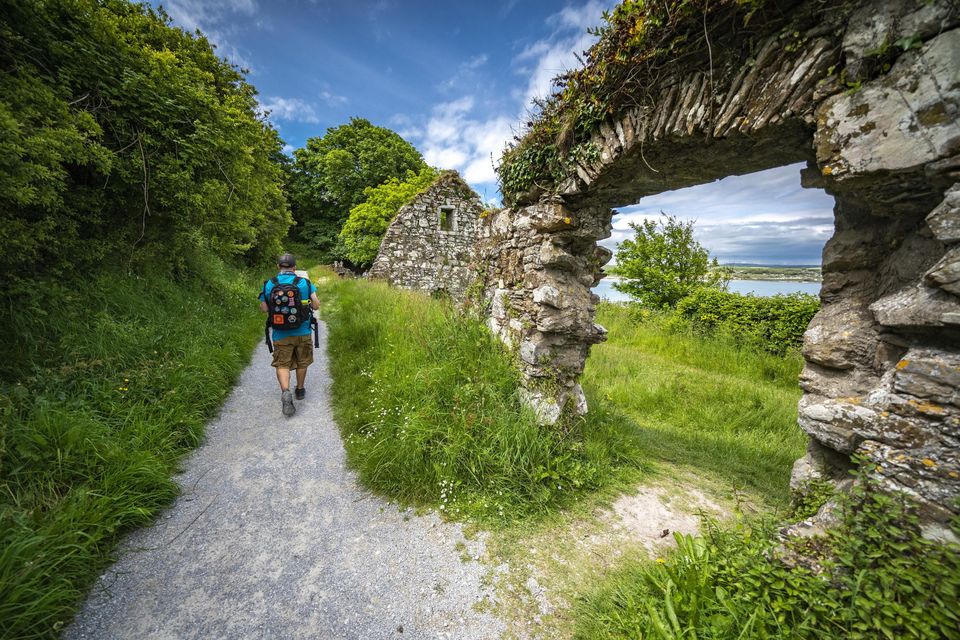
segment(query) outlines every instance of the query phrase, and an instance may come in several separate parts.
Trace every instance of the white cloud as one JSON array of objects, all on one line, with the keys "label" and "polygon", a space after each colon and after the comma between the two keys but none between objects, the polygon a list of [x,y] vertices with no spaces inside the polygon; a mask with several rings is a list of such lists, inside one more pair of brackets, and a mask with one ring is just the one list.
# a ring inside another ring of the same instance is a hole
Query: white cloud
[{"label": "white cloud", "polygon": [[506,139],[510,136],[513,119],[505,116],[496,116],[489,118],[471,117],[475,102],[474,97],[466,96],[457,100],[435,106],[421,137],[421,147],[427,163],[442,169],[452,168],[460,171],[466,181],[474,185],[497,182],[493,164],[499,160]]},{"label": "white cloud", "polygon": [[350,101],[346,96],[338,95],[326,90],[324,90],[319,94],[321,99],[330,107],[341,106],[346,104]]},{"label": "white cloud", "polygon": [[833,199],[820,189],[803,189],[800,185],[800,170],[804,164],[795,164],[740,176],[732,176],[710,183],[649,196],[632,206],[620,208],[614,218],[612,236],[601,243],[612,250],[621,242],[634,234],[628,224],[661,217],[661,211],[686,220],[695,220],[695,237],[721,262],[748,262],[770,264],[819,264],[823,245],[833,232]]},{"label": "white cloud", "polygon": [[265,96],[261,102],[261,109],[265,112],[269,112],[269,119],[277,121],[293,121],[311,123],[318,123],[319,119],[312,105],[298,98],[293,98],[273,97]]},{"label": "white cloud", "polygon": [[515,62],[524,74],[530,74],[523,100],[525,105],[529,105],[532,100],[546,98],[554,92],[553,79],[564,72],[580,67],[581,63],[577,56],[589,48],[597,39],[586,30],[600,24],[603,11],[609,8],[610,3],[593,0],[579,7],[569,6],[547,18],[547,23],[556,29],[549,38],[537,41],[528,46],[515,58]]},{"label": "white cloud", "polygon": [[458,86],[463,86],[476,79],[477,71],[487,63],[489,57],[485,54],[481,54],[472,57],[458,66],[456,71],[453,76],[438,85],[439,90],[445,92],[449,91]]},{"label": "white cloud", "polygon": [[241,68],[252,69],[252,65],[239,49],[229,43],[229,39],[236,33],[236,29],[230,25],[230,20],[237,16],[249,18],[255,15],[258,9],[256,0],[169,0],[161,4],[163,8],[171,18],[175,24],[190,32],[200,30],[225,58]]},{"label": "white cloud", "polygon": [[[513,60],[520,72],[528,77],[525,90],[515,93],[512,107],[489,112],[487,103],[479,98],[483,93],[470,94],[434,106],[425,124],[419,125],[402,116],[395,117],[393,124],[398,127],[400,134],[418,143],[428,163],[437,167],[457,169],[468,183],[481,191],[494,188],[497,177],[494,169],[507,143],[514,135],[514,125],[520,121],[532,98],[548,95],[553,77],[580,64],[575,54],[589,47],[595,38],[586,33],[586,28],[600,24],[602,11],[611,3],[593,0],[580,7],[567,7],[546,19],[553,32],[548,38],[530,44]],[[447,90],[460,86],[488,61],[487,56],[479,54],[460,64],[454,77],[442,84],[439,88]]]}]

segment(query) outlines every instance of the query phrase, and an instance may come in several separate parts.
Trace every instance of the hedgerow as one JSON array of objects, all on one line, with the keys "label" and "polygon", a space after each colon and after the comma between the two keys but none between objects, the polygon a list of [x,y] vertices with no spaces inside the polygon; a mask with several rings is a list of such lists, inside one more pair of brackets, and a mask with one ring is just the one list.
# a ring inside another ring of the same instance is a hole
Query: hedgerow
[{"label": "hedgerow", "polygon": [[782,355],[801,347],[803,335],[820,305],[817,297],[801,293],[766,297],[733,293],[711,288],[699,288],[688,296],[680,300],[676,307],[678,316],[691,322],[695,327],[715,331],[722,331],[746,343],[774,354]]}]

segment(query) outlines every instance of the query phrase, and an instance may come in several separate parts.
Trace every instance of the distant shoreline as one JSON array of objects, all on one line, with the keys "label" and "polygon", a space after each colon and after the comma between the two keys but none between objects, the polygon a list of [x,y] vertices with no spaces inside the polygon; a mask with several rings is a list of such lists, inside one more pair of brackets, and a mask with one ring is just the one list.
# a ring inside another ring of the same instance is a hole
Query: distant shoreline
[{"label": "distant shoreline", "polygon": [[[780,281],[810,283],[822,283],[822,277],[821,266],[777,266],[755,265],[719,265],[729,271],[731,280],[747,280]],[[607,271],[607,277],[617,277],[614,273]]]},{"label": "distant shoreline", "polygon": [[731,266],[722,265],[731,273],[731,279],[747,280],[785,281],[818,283],[822,282],[822,273],[820,267],[789,267],[767,266]]}]

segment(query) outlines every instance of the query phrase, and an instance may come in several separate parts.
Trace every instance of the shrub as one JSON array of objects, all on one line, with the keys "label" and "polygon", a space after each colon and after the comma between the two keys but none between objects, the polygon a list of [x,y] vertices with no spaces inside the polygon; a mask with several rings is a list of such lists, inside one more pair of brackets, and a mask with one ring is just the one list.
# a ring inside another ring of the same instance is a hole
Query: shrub
[{"label": "shrub", "polygon": [[719,267],[716,258],[709,259],[708,251],[693,237],[693,221],[683,221],[668,215],[662,220],[646,220],[639,224],[630,223],[634,236],[621,242],[617,248],[615,273],[623,279],[613,284],[614,288],[627,294],[649,308],[674,307],[679,300],[701,287],[725,288],[729,278],[727,270]]},{"label": "shrub", "polygon": [[586,488],[600,486],[618,467],[635,466],[638,455],[630,435],[600,410],[566,430],[541,427],[519,396],[519,375],[508,353],[481,322],[457,312],[449,302],[375,283],[338,280],[321,287],[324,318],[328,321],[334,409],[351,462],[366,485],[404,503],[433,505],[455,517],[507,518],[542,513]]},{"label": "shrub", "polygon": [[696,290],[677,304],[676,310],[678,315],[692,322],[696,327],[711,330],[718,330],[734,336],[738,339],[775,354],[783,354],[801,348],[803,335],[815,313],[819,310],[819,300],[814,296],[806,294],[795,294],[766,297],[739,294],[705,288]]},{"label": "shrub", "polygon": [[[797,539],[782,547],[772,523],[741,524],[730,530],[708,521],[704,538],[676,535],[678,547],[667,559],[628,565],[585,599],[577,610],[577,638],[698,638],[705,640],[768,638],[797,639],[960,638],[960,545],[931,542],[921,537],[915,513],[905,497],[887,494],[865,482],[843,502],[842,521],[822,538]],[[791,551],[809,559],[798,564]]]}]

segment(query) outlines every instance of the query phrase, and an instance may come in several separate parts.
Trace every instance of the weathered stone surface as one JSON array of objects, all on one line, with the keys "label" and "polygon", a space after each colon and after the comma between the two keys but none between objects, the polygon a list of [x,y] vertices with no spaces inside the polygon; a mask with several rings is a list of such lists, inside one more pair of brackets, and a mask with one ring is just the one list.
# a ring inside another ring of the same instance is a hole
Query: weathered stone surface
[{"label": "weathered stone surface", "polygon": [[936,237],[943,242],[960,242],[960,184],[955,184],[945,193],[943,201],[927,216],[926,221]]},{"label": "weathered stone surface", "polygon": [[[943,405],[951,404],[960,408],[960,353],[946,353],[937,349],[917,348],[909,350],[896,365],[894,379],[894,388],[897,392]],[[945,415],[947,412],[944,406],[937,412]]]},{"label": "weathered stone surface", "polygon": [[843,40],[843,50],[846,57],[847,78],[851,81],[867,79],[880,71],[876,53],[879,43],[894,43],[903,38],[916,37],[926,39],[955,25],[957,19],[947,2],[918,3],[913,0],[896,0],[887,2],[867,3],[851,14]]},{"label": "weathered stone surface", "polygon": [[804,336],[803,355],[809,361],[832,369],[852,369],[859,363],[869,362],[872,358],[877,340],[876,332],[873,328],[873,318],[868,310],[856,299],[847,299],[837,303],[825,306],[816,314]]},{"label": "weathered stone surface", "polygon": [[884,297],[869,306],[880,326],[898,328],[918,328],[956,326],[960,325],[960,300],[938,289],[921,284],[916,284]]},{"label": "weathered stone surface", "polygon": [[904,53],[889,73],[865,85],[857,92],[839,94],[827,100],[818,113],[819,126],[815,135],[818,159],[825,173],[838,180],[882,172],[910,169],[952,154],[960,147],[960,129],[957,125],[960,108],[960,30],[951,30],[934,38],[919,50]]},{"label": "weathered stone surface", "polygon": [[926,273],[926,280],[955,295],[960,296],[960,247],[954,247],[947,252],[935,266]]},{"label": "weathered stone surface", "polygon": [[875,412],[868,408],[862,406],[857,402],[834,400],[806,394],[801,400],[798,409],[798,424],[809,435],[834,450],[849,454],[854,451],[862,439],[858,434],[861,427],[875,418]]},{"label": "weathered stone surface", "polygon": [[[450,171],[442,174],[429,188],[400,210],[386,232],[377,257],[369,272],[371,278],[383,279],[394,285],[433,294],[444,293],[459,301],[463,300],[473,276],[470,266],[479,230],[479,218],[483,210],[479,198],[457,173]],[[451,217],[446,229],[441,224],[441,208]]]}]

